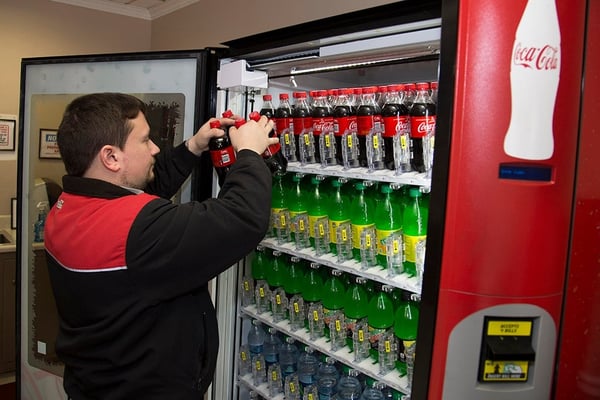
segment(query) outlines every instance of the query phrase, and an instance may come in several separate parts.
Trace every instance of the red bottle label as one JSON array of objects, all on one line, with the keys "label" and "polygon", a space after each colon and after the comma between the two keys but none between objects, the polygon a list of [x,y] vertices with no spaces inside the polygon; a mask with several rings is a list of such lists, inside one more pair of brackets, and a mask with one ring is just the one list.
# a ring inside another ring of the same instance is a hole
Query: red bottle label
[{"label": "red bottle label", "polygon": [[275,121],[277,134],[280,135],[286,130],[293,130],[293,120],[290,116],[289,118],[277,118]]},{"label": "red bottle label", "polygon": [[276,144],[269,145],[268,147],[263,154],[263,158],[267,158],[275,154],[280,151],[281,147],[280,143],[276,143]]},{"label": "red bottle label", "polygon": [[320,136],[320,134],[324,131],[328,131],[333,130],[333,128],[334,122],[332,117],[325,117],[321,118],[313,118],[313,135],[316,136]]},{"label": "red bottle label", "polygon": [[233,148],[234,147],[230,146],[224,149],[214,150],[210,150],[210,154],[213,165],[218,168],[222,167],[226,167],[232,165],[235,160],[235,153]]},{"label": "red bottle label", "polygon": [[340,117],[335,119],[333,123],[334,133],[335,136],[342,136],[347,130],[353,131],[357,129],[357,121],[356,117]]},{"label": "red bottle label", "polygon": [[295,135],[301,135],[304,130],[308,130],[312,129],[313,123],[312,117],[304,117],[300,118],[293,118],[293,130]]},{"label": "red bottle label", "polygon": [[393,137],[397,134],[402,135],[408,134],[410,131],[409,121],[408,117],[404,115],[399,116],[383,117],[384,132],[383,135],[385,137]]},{"label": "red bottle label", "polygon": [[435,116],[414,116],[410,118],[410,136],[413,138],[422,138],[430,132],[433,134],[435,133],[435,124],[436,120]]}]

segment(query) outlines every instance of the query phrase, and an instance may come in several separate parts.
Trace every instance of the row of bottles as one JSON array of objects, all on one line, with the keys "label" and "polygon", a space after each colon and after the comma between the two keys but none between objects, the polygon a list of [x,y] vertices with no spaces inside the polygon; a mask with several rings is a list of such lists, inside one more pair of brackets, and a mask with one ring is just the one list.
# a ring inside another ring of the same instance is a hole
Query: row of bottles
[{"label": "row of bottles", "polygon": [[312,102],[304,91],[293,92],[294,103],[290,102],[289,93],[279,94],[279,103],[276,107],[270,94],[263,95],[263,104],[260,113],[274,119],[276,124],[276,133],[280,138],[283,154],[287,160],[300,162],[304,164],[341,165],[346,168],[363,167],[373,170],[387,169],[402,173],[411,171],[428,172],[432,166],[436,116],[437,82],[421,82],[414,84],[397,84],[393,85],[310,91]]},{"label": "row of bottles", "polygon": [[316,351],[311,347],[298,342],[273,328],[266,329],[259,320],[253,320],[247,336],[247,343],[239,348],[238,375],[250,377],[253,385],[257,387],[266,384],[268,388],[268,396],[273,397],[283,393],[286,399],[343,400],[347,399],[374,400],[386,399],[395,400],[405,400],[405,396],[387,386],[384,382],[377,381]]},{"label": "row of bottles", "polygon": [[273,179],[272,206],[272,228],[270,232],[279,244],[293,242],[297,249],[313,248],[318,256],[329,253],[336,256],[339,263],[353,259],[365,268],[376,266],[386,269],[390,277],[403,272],[411,276],[417,276],[419,282],[423,273],[428,217],[428,195],[422,192],[419,187],[337,178],[330,178],[319,175],[304,175],[299,173],[275,174]]},{"label": "row of bottles", "polygon": [[259,246],[254,253],[251,265],[251,273],[243,278],[241,288],[242,305],[246,307],[254,304],[258,315],[267,313],[275,323],[287,320],[290,332],[304,331],[312,342],[325,337],[330,351],[346,348],[352,352],[354,361],[359,362],[370,357],[378,364],[379,373],[385,374],[397,368],[401,375],[407,374],[411,376],[417,332],[419,309],[419,299],[417,295],[335,269],[330,269],[286,254]]}]

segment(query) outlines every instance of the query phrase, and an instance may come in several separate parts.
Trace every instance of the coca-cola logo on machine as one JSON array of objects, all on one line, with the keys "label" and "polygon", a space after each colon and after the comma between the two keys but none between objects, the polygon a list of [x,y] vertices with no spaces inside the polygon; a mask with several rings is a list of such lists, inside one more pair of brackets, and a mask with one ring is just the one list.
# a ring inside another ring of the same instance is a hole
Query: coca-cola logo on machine
[{"label": "coca-cola logo on machine", "polygon": [[555,0],[528,0],[515,33],[510,64],[510,93],[511,97],[510,122],[504,140],[504,151],[508,156],[528,160],[545,160],[552,157],[555,149],[553,128],[555,103],[560,77],[561,51],[561,34]]},{"label": "coca-cola logo on machine", "polygon": [[557,69],[559,65],[559,61],[558,57],[559,53],[559,48],[551,45],[546,45],[540,48],[523,46],[521,43],[516,43],[513,58],[513,63],[527,68],[533,68],[539,70],[550,70]]}]

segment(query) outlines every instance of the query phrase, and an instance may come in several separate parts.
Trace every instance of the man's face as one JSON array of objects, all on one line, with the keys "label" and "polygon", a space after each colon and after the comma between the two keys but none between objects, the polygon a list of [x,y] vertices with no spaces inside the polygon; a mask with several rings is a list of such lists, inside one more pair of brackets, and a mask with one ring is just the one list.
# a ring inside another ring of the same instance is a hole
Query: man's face
[{"label": "man's face", "polygon": [[123,154],[122,184],[127,187],[143,190],[149,182],[154,179],[153,167],[155,162],[155,157],[160,151],[159,147],[154,144],[150,137],[150,128],[143,113],[140,112],[136,118],[131,121],[133,128],[127,139],[122,152]]}]

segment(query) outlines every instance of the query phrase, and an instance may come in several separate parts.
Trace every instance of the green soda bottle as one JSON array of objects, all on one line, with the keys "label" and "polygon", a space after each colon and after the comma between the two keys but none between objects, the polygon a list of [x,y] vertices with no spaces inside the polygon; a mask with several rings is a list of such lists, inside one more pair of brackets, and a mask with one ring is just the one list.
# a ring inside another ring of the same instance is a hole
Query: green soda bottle
[{"label": "green soda bottle", "polygon": [[301,292],[302,292],[305,279],[305,266],[303,260],[298,257],[293,256],[290,260],[288,273],[284,285],[284,289],[288,299],[288,317],[290,324],[292,330],[297,330],[304,327],[305,319],[304,301]]},{"label": "green soda bottle", "polygon": [[426,240],[428,217],[428,208],[423,205],[422,195],[418,187],[410,187],[408,194],[409,195],[408,202],[403,214],[403,232],[404,250],[405,250],[403,267],[405,272],[411,276],[417,276],[416,265],[416,261],[417,245],[422,241]]},{"label": "green soda bottle", "polygon": [[254,291],[255,303],[258,313],[267,312],[270,308],[270,290],[267,280],[267,269],[269,268],[270,260],[265,248],[260,245],[256,247],[251,263],[252,277],[254,280]]},{"label": "green soda bottle", "polygon": [[327,182],[324,176],[320,175],[313,175],[311,178],[311,190],[308,203],[307,210],[309,225],[309,231],[310,243],[318,255],[324,254],[328,252],[329,242],[329,236],[328,232],[329,226],[327,212],[327,196],[324,189]]},{"label": "green soda bottle", "polygon": [[287,298],[283,286],[287,279],[288,269],[287,256],[279,251],[275,250],[272,257],[269,270],[267,276],[267,281],[269,285],[271,297],[270,298],[272,316],[274,321],[278,322],[286,318],[287,308]]},{"label": "green soda bottle", "polygon": [[412,380],[412,375],[414,363],[414,351],[416,344],[419,314],[419,309],[418,296],[404,291],[402,303],[401,301],[395,315],[394,331],[398,344],[398,353],[396,366],[401,375],[408,375],[409,385]]},{"label": "green soda bottle", "polygon": [[273,181],[271,201],[271,220],[272,234],[280,244],[290,240],[289,211],[286,204],[286,189],[284,180],[285,174],[277,173],[273,177]]},{"label": "green soda bottle", "polygon": [[333,344],[339,345],[341,339],[342,347],[345,343],[345,327],[342,322],[343,318],[344,297],[346,290],[342,275],[342,271],[333,269],[324,284],[322,298],[324,326],[325,336],[329,338]]},{"label": "green soda bottle", "polygon": [[291,236],[292,242],[295,242],[298,248],[309,247],[309,239],[308,208],[308,200],[303,185],[303,179],[304,175],[300,174],[294,174],[292,178],[292,185],[286,196],[291,224]]},{"label": "green soda bottle", "polygon": [[[392,267],[402,268],[402,253],[401,242],[403,214],[403,210],[402,205],[394,194],[393,189],[390,184],[382,184],[380,187],[380,201],[375,210],[375,224],[377,239],[377,264],[385,268]],[[392,249],[390,260],[391,265],[388,266],[388,256],[387,249],[390,245]],[[392,242],[388,245],[388,240]]]},{"label": "green soda bottle", "polygon": [[334,254],[338,254],[338,229],[340,229],[339,234],[342,243],[347,242],[350,249],[351,249],[351,239],[350,218],[349,205],[350,201],[344,192],[344,188],[347,181],[345,178],[339,178],[331,180],[332,191],[329,200],[327,210],[329,221],[329,230],[330,252]]},{"label": "green soda bottle", "polygon": [[[374,210],[375,211],[374,203],[371,198],[367,196],[365,182],[358,182],[354,184],[355,192],[350,204],[350,215],[352,230],[353,256],[357,262],[366,262],[370,263],[373,260],[363,260],[361,253],[361,249],[374,252],[376,244],[376,238],[368,232],[375,230]],[[366,233],[364,240],[360,236]]]},{"label": "green soda bottle", "polygon": [[[349,286],[344,297],[344,310],[347,334],[347,344],[350,349],[353,349],[353,338],[358,324],[362,319],[365,323],[368,314],[369,298],[366,286],[366,278],[362,277],[355,277]],[[358,340],[364,338],[366,339],[364,333],[358,336]]]},{"label": "green soda bottle", "polygon": [[370,354],[375,360],[379,360],[379,356],[378,352],[380,339],[394,326],[395,319],[393,303],[391,297],[392,287],[376,283],[376,289],[375,294],[371,299],[369,303],[368,310],[369,339],[371,344],[371,349]]},{"label": "green soda bottle", "polygon": [[315,340],[323,336],[323,307],[321,302],[323,291],[323,281],[320,269],[320,265],[315,263],[311,263],[309,268],[306,273],[302,292],[306,313],[306,326],[310,333],[311,340]]}]

